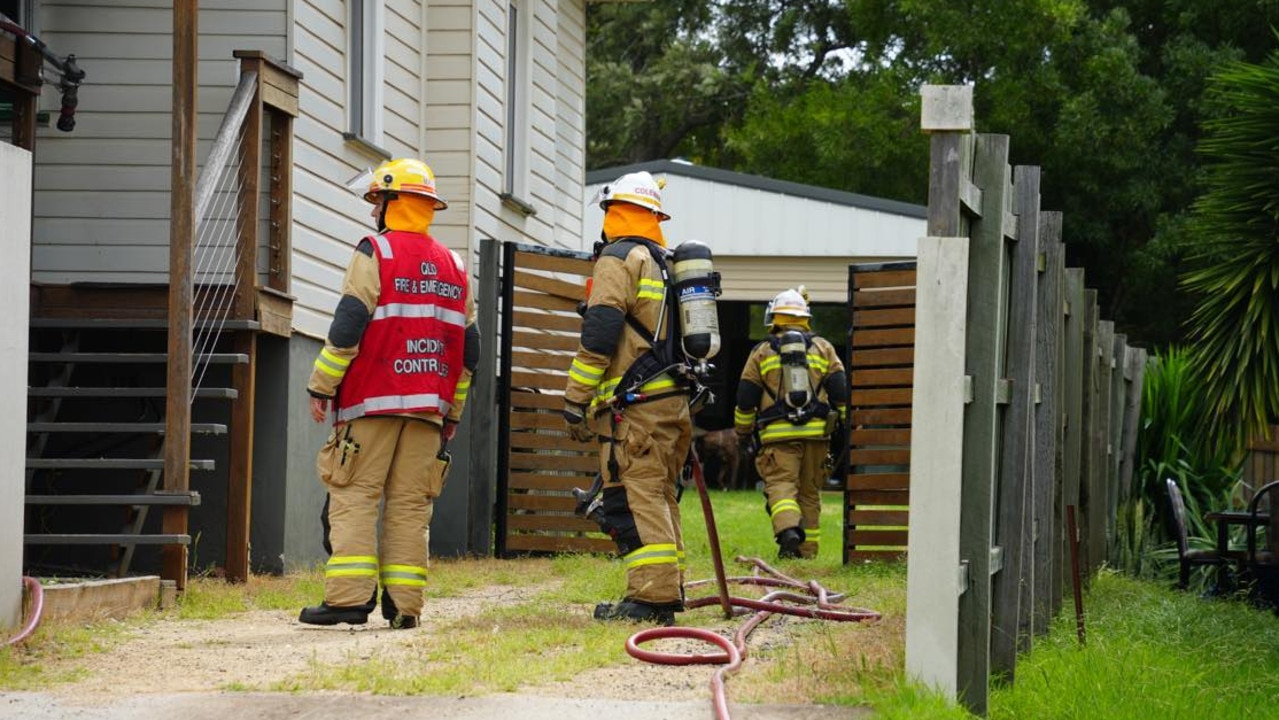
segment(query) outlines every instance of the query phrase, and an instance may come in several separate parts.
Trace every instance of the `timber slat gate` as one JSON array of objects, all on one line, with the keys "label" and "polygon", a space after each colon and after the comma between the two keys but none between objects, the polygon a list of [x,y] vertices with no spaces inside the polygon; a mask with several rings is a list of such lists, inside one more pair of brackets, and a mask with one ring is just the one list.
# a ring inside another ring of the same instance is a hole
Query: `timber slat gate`
[{"label": "timber slat gate", "polygon": [[873,559],[895,559],[906,553],[909,497],[912,387],[913,383],[916,262],[903,262],[856,264],[849,267],[849,338],[846,362],[851,388],[849,416],[849,474],[846,480],[843,555],[844,563]]},{"label": "timber slat gate", "polygon": [[584,279],[592,272],[589,254],[515,243],[503,244],[499,414],[499,436],[495,549],[497,556],[549,552],[613,552],[616,546],[591,520],[575,517],[572,488],[588,488],[599,468],[595,443],[579,443],[567,434],[561,412],[567,371],[578,346],[581,320],[576,307],[583,298]]}]

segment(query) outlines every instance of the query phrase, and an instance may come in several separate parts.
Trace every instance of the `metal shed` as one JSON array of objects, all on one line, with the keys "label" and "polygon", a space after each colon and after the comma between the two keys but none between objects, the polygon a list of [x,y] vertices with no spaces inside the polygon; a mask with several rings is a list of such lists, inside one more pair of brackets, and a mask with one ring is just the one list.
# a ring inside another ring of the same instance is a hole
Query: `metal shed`
[{"label": "metal shed", "polygon": [[805,284],[814,303],[847,303],[849,263],[914,259],[918,239],[925,234],[925,207],[896,201],[695,165],[682,160],[661,160],[587,172],[582,247],[588,251],[598,235],[604,215],[594,200],[601,187],[628,172],[647,171],[666,180],[662,206],[673,218],[662,226],[671,246],[692,238],[710,245],[724,284],[723,301],[766,302],[784,288]]}]

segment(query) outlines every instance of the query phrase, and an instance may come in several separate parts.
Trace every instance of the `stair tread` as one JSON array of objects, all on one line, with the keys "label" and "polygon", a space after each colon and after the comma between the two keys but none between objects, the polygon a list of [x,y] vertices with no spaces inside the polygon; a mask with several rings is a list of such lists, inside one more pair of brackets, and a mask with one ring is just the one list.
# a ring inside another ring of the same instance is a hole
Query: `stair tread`
[{"label": "stair tread", "polygon": [[[26,458],[26,469],[87,469],[122,470],[138,469],[143,470],[164,470],[164,459],[142,458]],[[187,464],[191,470],[211,471],[215,469],[215,461],[211,459],[190,459]]]},{"label": "stair tread", "polygon": [[198,492],[191,491],[184,493],[113,494],[25,495],[26,505],[164,505],[195,506],[200,504],[201,499]]},{"label": "stair tread", "polygon": [[[66,386],[62,387],[28,387],[28,397],[91,398],[125,398],[148,397],[167,397],[167,389],[162,387],[99,387]],[[209,399],[224,399],[233,400],[238,397],[238,391],[232,388],[198,388],[195,392],[196,398]]]},{"label": "stair tread", "polygon": [[24,534],[24,544],[45,544],[116,545],[190,545],[190,535],[180,534],[79,534],[52,533],[50,534]]},{"label": "stair tread", "polygon": [[[30,362],[127,363],[153,363],[168,362],[168,353],[80,352],[32,352],[27,355]],[[211,364],[249,364],[249,355],[240,353],[209,353],[195,355],[193,361],[197,363],[203,362]]]},{"label": "stair tread", "polygon": [[[86,422],[28,422],[27,432],[87,432],[110,433],[164,433],[166,423]],[[221,435],[226,433],[227,428],[226,424],[208,423],[191,423],[191,434]]]},{"label": "stair tread", "polygon": [[[31,317],[29,323],[30,328],[49,329],[119,329],[168,330],[168,320],[157,318],[136,319],[120,318],[76,318],[54,317]],[[219,328],[223,330],[260,330],[260,323],[255,320],[229,319],[221,321],[205,320],[195,320],[192,325],[196,329]]]}]

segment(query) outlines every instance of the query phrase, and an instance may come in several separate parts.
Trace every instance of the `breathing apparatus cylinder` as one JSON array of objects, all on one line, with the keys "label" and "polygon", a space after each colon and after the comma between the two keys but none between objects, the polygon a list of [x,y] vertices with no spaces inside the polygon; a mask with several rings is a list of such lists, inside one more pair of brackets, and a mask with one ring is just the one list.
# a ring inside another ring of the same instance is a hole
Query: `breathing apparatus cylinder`
[{"label": "breathing apparatus cylinder", "polygon": [[712,358],[718,353],[721,343],[718,321],[716,298],[721,292],[719,273],[713,270],[712,254],[708,246],[696,240],[688,240],[676,247],[673,254],[674,287],[680,310],[679,316],[684,352],[692,362],[704,362]]},{"label": "breathing apparatus cylinder", "polygon": [[799,331],[789,330],[781,334],[778,345],[778,352],[780,357],[781,385],[782,396],[787,406],[794,410],[800,410],[807,406],[812,399],[807,354],[807,343],[803,333]]}]

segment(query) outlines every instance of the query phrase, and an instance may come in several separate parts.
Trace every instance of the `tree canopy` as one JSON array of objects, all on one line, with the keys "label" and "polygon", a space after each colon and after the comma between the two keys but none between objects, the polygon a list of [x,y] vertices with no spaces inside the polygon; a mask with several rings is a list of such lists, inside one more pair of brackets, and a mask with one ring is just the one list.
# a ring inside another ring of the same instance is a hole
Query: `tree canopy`
[{"label": "tree canopy", "polygon": [[922,84],[973,84],[978,131],[1011,135],[1012,162],[1043,168],[1043,207],[1063,211],[1069,263],[1086,268],[1087,283],[1099,290],[1104,312],[1135,339],[1159,344],[1181,338],[1191,302],[1176,282],[1193,242],[1187,229],[1188,209],[1201,190],[1201,158],[1194,152],[1204,124],[1222,110],[1206,98],[1207,78],[1224,62],[1262,60],[1276,43],[1269,29],[1279,18],[1279,0],[971,0],[664,0],[652,3],[591,4],[588,11],[587,88],[587,168],[680,156],[705,165],[917,203],[927,200],[927,140],[918,129],[919,89]]}]

